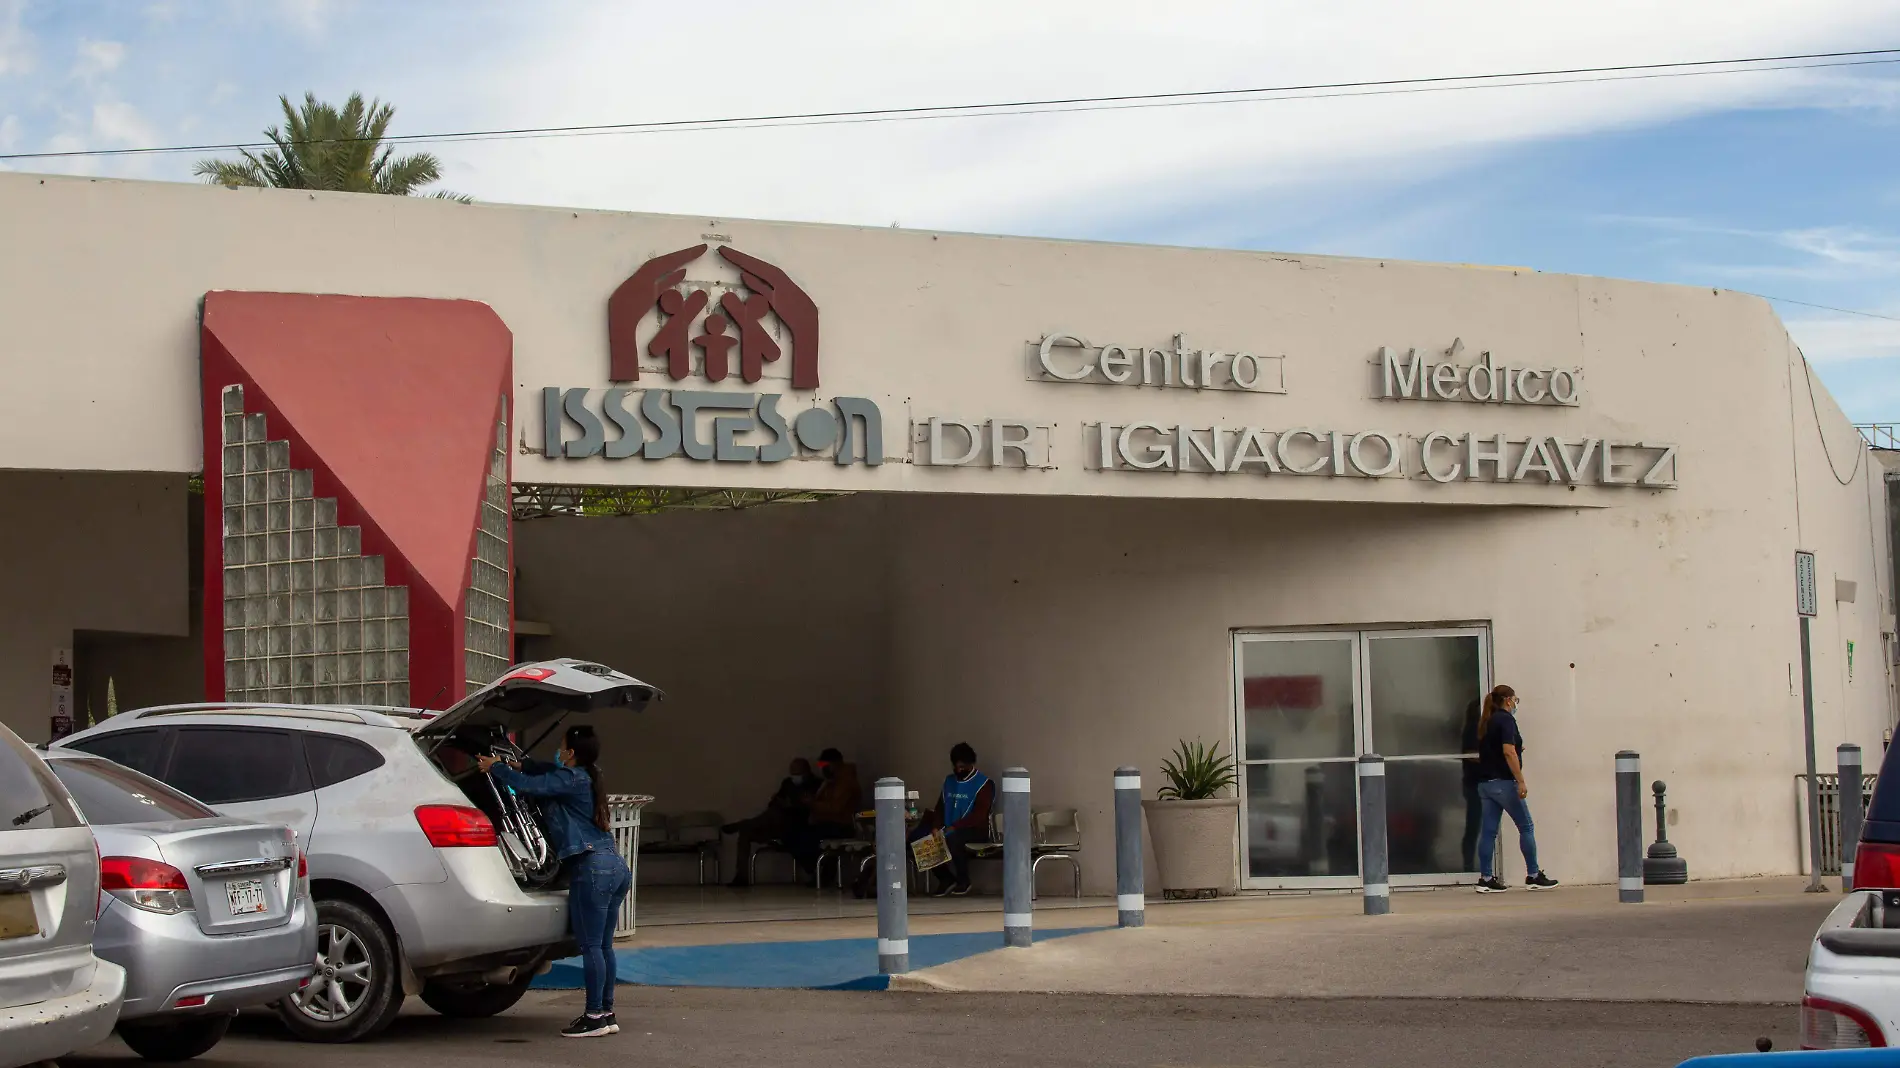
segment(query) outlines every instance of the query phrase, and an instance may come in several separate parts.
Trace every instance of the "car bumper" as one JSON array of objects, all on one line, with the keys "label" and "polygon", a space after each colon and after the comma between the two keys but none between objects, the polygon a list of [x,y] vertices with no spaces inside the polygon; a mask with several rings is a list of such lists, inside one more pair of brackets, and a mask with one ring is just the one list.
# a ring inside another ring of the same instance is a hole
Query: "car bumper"
[{"label": "car bumper", "polygon": [[[231,1011],[276,1000],[297,989],[314,972],[317,938],[314,909],[307,898],[299,896],[286,923],[266,930],[220,935],[205,935],[191,913],[168,915],[147,912],[109,898],[95,937],[95,953],[124,967],[128,977],[122,1020],[178,1011]],[[179,1010],[179,1000],[206,997],[206,1002]]]},{"label": "car bumper", "polygon": [[377,892],[373,897],[390,918],[402,940],[405,960],[419,974],[442,974],[442,966],[519,950],[550,946],[570,939],[566,893],[524,893],[497,850],[472,848],[437,850],[450,876],[442,882],[398,884]]},{"label": "car bumper", "polygon": [[60,1057],[100,1042],[110,1034],[117,1020],[125,988],[126,974],[120,966],[103,960],[96,964],[93,979],[86,989],[70,996],[0,1010],[0,1043],[9,1062],[29,1064]]},{"label": "car bumper", "polygon": [[1804,983],[1805,997],[1824,999],[1859,1011],[1880,1030],[1880,1040],[1889,1047],[1900,1041],[1900,957],[1879,953],[1838,954],[1823,944],[1822,936],[1828,932],[1851,929],[1871,893],[1861,891],[1846,895],[1822,924],[1810,947]]}]

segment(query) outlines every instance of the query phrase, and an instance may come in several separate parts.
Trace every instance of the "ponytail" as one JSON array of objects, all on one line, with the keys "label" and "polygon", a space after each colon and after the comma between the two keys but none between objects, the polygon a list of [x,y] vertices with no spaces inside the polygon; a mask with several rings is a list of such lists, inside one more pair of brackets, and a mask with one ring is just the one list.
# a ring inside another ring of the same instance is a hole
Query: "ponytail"
[{"label": "ponytail", "polygon": [[1515,696],[1514,688],[1500,683],[1484,696],[1477,731],[1477,739],[1481,745],[1487,734],[1493,714],[1502,706],[1503,702]]},{"label": "ponytail", "polygon": [[597,764],[600,753],[599,739],[591,726],[577,725],[566,731],[565,746],[574,753],[576,765],[586,772],[590,780],[593,806],[593,823],[601,831],[610,831],[610,816],[607,791],[602,780]]}]

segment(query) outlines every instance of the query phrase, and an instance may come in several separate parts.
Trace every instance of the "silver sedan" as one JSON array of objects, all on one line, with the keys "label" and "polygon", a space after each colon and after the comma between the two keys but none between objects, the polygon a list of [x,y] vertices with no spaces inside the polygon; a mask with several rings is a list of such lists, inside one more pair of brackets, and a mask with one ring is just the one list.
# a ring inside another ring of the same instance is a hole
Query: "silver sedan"
[{"label": "silver sedan", "polygon": [[303,859],[291,828],[221,816],[195,800],[136,771],[102,758],[54,749],[46,760],[92,826],[101,856],[101,890],[95,954],[126,969],[126,992],[117,1032],[134,1051],[151,1060],[186,1060],[208,1050],[221,1039],[237,1009],[274,1002],[308,985],[315,967],[317,931]]}]

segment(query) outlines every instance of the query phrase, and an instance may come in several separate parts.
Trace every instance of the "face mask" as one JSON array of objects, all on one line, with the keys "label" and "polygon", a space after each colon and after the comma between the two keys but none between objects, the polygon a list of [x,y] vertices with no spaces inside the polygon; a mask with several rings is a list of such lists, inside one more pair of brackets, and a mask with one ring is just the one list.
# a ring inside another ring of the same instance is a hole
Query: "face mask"
[{"label": "face mask", "polygon": [[559,767],[565,767],[569,766],[565,758],[563,751],[557,751],[554,758],[554,763]]}]

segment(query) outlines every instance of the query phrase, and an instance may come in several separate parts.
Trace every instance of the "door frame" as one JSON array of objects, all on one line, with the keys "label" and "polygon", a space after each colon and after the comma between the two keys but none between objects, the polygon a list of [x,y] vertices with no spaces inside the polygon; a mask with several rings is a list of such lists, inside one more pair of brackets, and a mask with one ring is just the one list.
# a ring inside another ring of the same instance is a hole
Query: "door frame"
[{"label": "door frame", "polygon": [[[1249,640],[1350,640],[1353,681],[1353,735],[1356,754],[1345,758],[1320,758],[1331,761],[1350,762],[1365,754],[1371,727],[1370,677],[1367,668],[1370,640],[1400,637],[1478,637],[1480,696],[1492,686],[1494,650],[1493,628],[1488,620],[1450,622],[1362,624],[1275,628],[1236,628],[1230,632],[1230,751],[1234,753],[1238,772],[1236,794],[1240,800],[1239,871],[1241,888],[1252,890],[1301,890],[1356,889],[1363,886],[1363,855],[1359,873],[1349,876],[1252,877],[1247,816],[1247,776],[1249,764],[1301,763],[1297,760],[1249,762],[1245,756],[1246,725],[1242,670],[1242,645]],[[1401,887],[1475,885],[1476,873],[1441,873],[1389,877],[1392,885]],[[1390,758],[1405,761],[1445,758],[1440,755]]]}]

